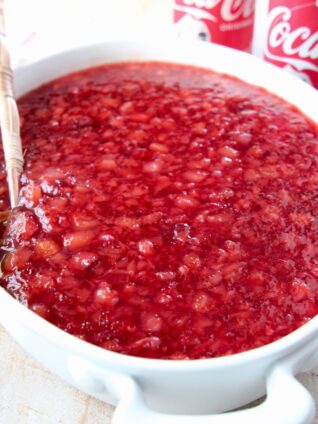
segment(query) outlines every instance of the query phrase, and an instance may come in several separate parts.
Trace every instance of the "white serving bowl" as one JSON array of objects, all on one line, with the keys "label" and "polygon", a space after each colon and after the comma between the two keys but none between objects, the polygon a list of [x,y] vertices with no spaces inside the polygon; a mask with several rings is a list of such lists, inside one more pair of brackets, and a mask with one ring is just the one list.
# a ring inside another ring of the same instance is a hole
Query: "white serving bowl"
[{"label": "white serving bowl", "polygon": [[[297,372],[308,370],[318,364],[318,316],[299,329],[279,340],[263,347],[226,357],[188,361],[143,359],[107,351],[76,338],[62,331],[38,316],[13,299],[5,290],[0,289],[0,321],[20,344],[43,365],[80,389],[100,399],[118,405],[113,418],[113,424],[174,424],[233,423],[256,424],[293,424],[310,423],[314,413],[314,404],[310,395],[294,377]],[[169,41],[161,44],[154,43],[128,42],[108,43],[77,49],[51,57],[16,71],[16,91],[19,96],[47,81],[74,71],[104,63],[155,60],[202,66],[223,73],[230,74],[250,83],[264,87],[295,105],[314,121],[318,122],[318,92],[298,79],[250,55],[208,43],[181,44]],[[267,393],[266,401],[259,406],[250,409],[222,414],[222,412],[235,409],[261,396]]]}]

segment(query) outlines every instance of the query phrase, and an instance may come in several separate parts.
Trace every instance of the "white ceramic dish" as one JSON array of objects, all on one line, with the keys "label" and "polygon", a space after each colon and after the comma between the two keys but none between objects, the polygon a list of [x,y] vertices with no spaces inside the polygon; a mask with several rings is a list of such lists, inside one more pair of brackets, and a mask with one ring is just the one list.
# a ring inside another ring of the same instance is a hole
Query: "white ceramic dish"
[{"label": "white ceramic dish", "polygon": [[[36,315],[17,302],[4,290],[0,288],[0,320],[18,342],[43,365],[82,390],[108,402],[118,404],[113,420],[113,424],[201,424],[205,423],[284,424],[296,424],[309,423],[313,417],[314,404],[310,395],[293,376],[298,372],[307,370],[318,364],[318,316],[304,326],[278,341],[257,349],[228,357],[190,361],[170,361],[145,359],[118,354],[91,345],[65,333]],[[317,122],[318,92],[294,77],[249,55],[207,43],[177,44],[171,42],[162,44],[129,42],[111,43],[82,48],[51,57],[17,71],[15,83],[18,96],[53,78],[81,69],[104,63],[134,60],[156,60],[197,65],[213,69],[220,72],[234,75],[253,84],[262,86],[297,106],[309,117]],[[222,412],[237,408],[266,393],[267,397],[265,403],[251,409],[223,414]]]}]

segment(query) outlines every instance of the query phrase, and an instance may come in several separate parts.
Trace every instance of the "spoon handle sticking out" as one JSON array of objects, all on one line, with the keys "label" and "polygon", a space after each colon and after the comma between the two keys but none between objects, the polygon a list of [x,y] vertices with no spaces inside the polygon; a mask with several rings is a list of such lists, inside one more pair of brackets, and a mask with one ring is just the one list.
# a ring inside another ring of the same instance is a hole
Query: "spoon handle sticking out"
[{"label": "spoon handle sticking out", "polygon": [[11,207],[13,208],[17,205],[19,190],[19,181],[23,166],[23,158],[22,145],[20,135],[20,125],[18,109],[13,92],[13,72],[11,67],[9,51],[6,44],[4,17],[4,1],[0,0],[0,119],[1,131],[4,154]]}]

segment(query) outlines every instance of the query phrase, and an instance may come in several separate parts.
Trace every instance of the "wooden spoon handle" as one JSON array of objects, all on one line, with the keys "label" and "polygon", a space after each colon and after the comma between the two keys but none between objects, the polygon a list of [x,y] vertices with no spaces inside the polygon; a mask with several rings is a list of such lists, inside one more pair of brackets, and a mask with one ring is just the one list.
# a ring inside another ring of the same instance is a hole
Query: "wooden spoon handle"
[{"label": "wooden spoon handle", "polygon": [[3,0],[0,0],[0,120],[2,140],[7,173],[7,177],[11,207],[13,208],[17,205],[19,190],[19,178],[23,168],[23,158],[22,145],[20,135],[20,125],[18,109],[13,92],[13,72],[11,67],[9,51],[7,47],[5,35],[4,19]]}]

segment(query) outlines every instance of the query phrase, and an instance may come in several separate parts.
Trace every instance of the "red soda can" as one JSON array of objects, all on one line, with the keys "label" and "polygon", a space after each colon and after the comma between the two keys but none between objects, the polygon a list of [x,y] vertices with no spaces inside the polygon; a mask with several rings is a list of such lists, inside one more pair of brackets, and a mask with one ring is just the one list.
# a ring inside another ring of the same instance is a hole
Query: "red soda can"
[{"label": "red soda can", "polygon": [[237,49],[250,52],[251,48],[253,33],[254,18],[255,0],[174,0],[174,18],[175,28],[179,36],[188,38],[197,39],[213,42]]},{"label": "red soda can", "polygon": [[295,74],[318,89],[318,0],[268,0],[268,12],[266,20],[266,25],[263,55],[264,59]]}]

